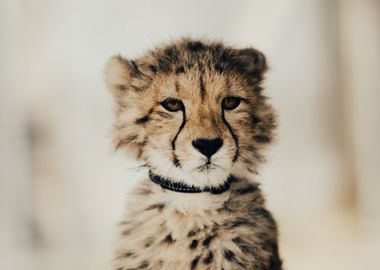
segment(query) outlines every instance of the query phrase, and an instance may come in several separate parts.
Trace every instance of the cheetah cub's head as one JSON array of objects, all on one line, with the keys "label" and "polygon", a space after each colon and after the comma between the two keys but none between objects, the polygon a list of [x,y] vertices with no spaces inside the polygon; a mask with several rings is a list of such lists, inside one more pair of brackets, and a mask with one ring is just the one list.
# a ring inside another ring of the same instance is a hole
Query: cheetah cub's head
[{"label": "cheetah cub's head", "polygon": [[267,68],[264,55],[254,48],[237,49],[215,42],[208,42],[186,39],[182,39],[176,42],[153,50],[134,60],[128,60],[119,56],[111,57],[106,68],[106,82],[117,103],[115,130],[115,148],[125,148],[157,175],[200,188],[220,186],[231,174],[238,175],[256,172],[257,164],[263,161],[262,150],[272,140],[272,132],[275,126],[275,119],[273,111],[262,92],[261,82]]}]

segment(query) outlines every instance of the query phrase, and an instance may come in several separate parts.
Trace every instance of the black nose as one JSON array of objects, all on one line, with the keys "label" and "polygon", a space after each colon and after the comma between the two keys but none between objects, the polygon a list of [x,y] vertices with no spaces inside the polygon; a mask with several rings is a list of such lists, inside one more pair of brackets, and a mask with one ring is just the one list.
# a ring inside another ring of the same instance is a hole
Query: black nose
[{"label": "black nose", "polygon": [[203,154],[209,158],[218,151],[219,148],[223,145],[223,141],[219,138],[214,138],[216,139],[199,139],[192,141],[192,145]]}]

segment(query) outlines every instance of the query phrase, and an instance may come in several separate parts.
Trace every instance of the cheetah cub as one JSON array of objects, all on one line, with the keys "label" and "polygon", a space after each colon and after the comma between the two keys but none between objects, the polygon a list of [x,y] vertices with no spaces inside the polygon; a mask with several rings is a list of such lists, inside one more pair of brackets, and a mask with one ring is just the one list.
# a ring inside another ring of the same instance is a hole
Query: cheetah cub
[{"label": "cheetah cub", "polygon": [[207,270],[282,270],[278,249],[276,224],[271,214],[265,207],[265,203],[259,187],[249,176],[257,173],[257,165],[263,161],[263,150],[271,142],[276,124],[274,112],[263,93],[261,85],[267,67],[264,55],[254,48],[237,49],[218,42],[181,39],[148,52],[136,60],[130,60],[117,56],[111,58],[106,67],[106,83],[117,103],[114,140],[116,149],[125,149],[146,166],[146,177],[142,179],[129,196],[126,215],[120,226],[120,237],[116,251],[113,270],[157,269],[174,270],[194,269]]}]

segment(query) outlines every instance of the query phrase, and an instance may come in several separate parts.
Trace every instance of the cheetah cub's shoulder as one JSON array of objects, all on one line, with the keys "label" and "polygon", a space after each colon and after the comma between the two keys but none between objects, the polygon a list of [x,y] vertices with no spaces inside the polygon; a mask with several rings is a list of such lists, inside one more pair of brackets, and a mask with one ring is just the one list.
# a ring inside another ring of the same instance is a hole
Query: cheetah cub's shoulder
[{"label": "cheetah cub's shoulder", "polygon": [[111,57],[106,68],[106,84],[117,102],[114,141],[116,149],[125,149],[146,166],[147,174],[130,194],[126,216],[121,223],[121,232],[114,262],[114,270],[160,269],[171,270],[193,269],[210,270],[282,270],[278,249],[276,224],[270,212],[266,210],[259,186],[249,179],[249,175],[257,172],[257,165],[263,161],[263,150],[272,141],[275,124],[275,115],[265,96],[261,84],[267,67],[264,55],[254,48],[236,49],[217,42],[182,39],[176,42],[159,47],[134,60],[128,60],[119,56]]}]

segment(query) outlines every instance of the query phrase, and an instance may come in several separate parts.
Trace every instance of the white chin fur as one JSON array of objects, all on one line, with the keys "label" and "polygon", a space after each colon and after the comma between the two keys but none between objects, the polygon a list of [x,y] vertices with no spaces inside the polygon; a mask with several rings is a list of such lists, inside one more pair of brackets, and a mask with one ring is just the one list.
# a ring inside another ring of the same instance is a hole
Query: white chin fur
[{"label": "white chin fur", "polygon": [[230,174],[230,169],[232,165],[232,161],[222,157],[224,153],[218,153],[210,160],[215,163],[211,169],[200,171],[197,169],[205,163],[204,157],[193,157],[184,161],[181,160],[181,167],[178,167],[173,164],[173,161],[166,156],[160,151],[156,149],[152,149],[147,156],[150,156],[149,161],[150,169],[156,174],[175,181],[180,181],[188,185],[199,187],[201,188],[206,187],[215,187],[223,184]]}]

